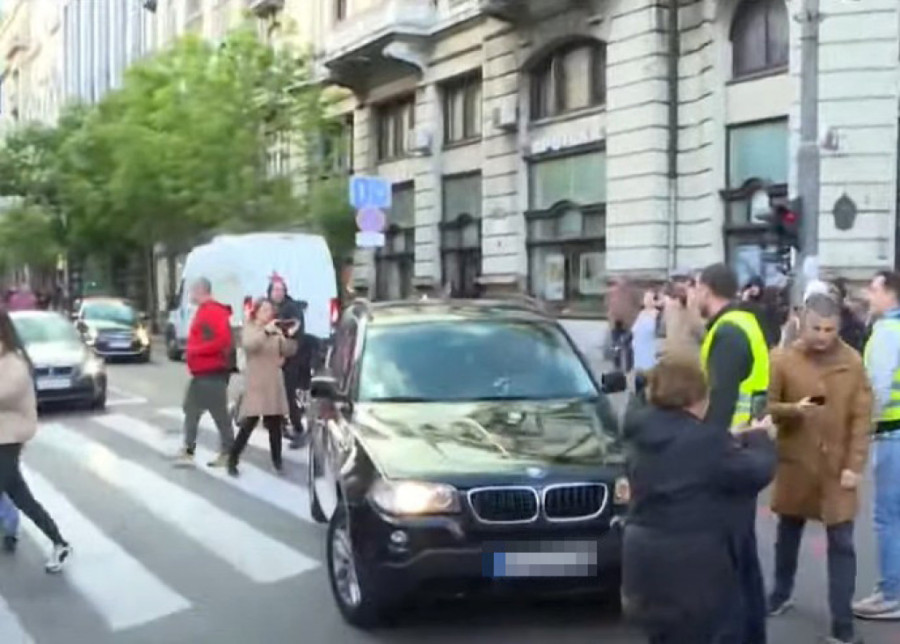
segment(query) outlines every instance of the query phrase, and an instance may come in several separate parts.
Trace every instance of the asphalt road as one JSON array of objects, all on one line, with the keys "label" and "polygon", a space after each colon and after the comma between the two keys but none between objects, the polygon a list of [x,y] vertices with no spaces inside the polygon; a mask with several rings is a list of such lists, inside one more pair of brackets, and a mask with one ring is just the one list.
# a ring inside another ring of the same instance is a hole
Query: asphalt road
[{"label": "asphalt road", "polygon": [[[195,470],[173,470],[165,456],[178,448],[181,394],[187,379],[182,365],[167,363],[159,353],[152,364],[111,366],[111,404],[106,414],[58,413],[45,416],[38,439],[26,451],[27,474],[36,494],[56,517],[76,553],[62,576],[47,576],[42,567],[46,542],[29,528],[17,555],[0,557],[0,644],[236,644],[301,641],[305,644],[419,643],[426,636],[430,642],[507,643],[627,643],[644,641],[622,623],[614,610],[584,602],[556,602],[539,604],[467,602],[421,608],[391,629],[366,635],[343,624],[332,602],[324,566],[324,529],[309,520],[303,483],[305,454],[293,452],[286,463],[286,480],[271,476],[262,433],[248,451],[243,477],[234,481],[201,465]],[[825,542],[820,528],[810,528],[804,547],[795,611],[770,623],[771,641],[777,644],[815,643],[827,631]],[[874,584],[874,550],[869,514],[860,519],[857,535],[861,593]],[[866,625],[859,628],[869,644],[900,643],[900,625]],[[770,569],[773,528],[772,517],[761,509],[759,524],[762,557]],[[204,447],[211,452],[216,446],[216,435],[209,427],[201,433]]]}]

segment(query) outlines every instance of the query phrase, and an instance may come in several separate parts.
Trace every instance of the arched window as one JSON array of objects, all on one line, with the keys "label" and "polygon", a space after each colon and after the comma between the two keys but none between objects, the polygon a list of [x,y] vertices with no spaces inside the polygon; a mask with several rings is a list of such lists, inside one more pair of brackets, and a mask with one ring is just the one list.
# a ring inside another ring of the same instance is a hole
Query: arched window
[{"label": "arched window", "polygon": [[553,51],[539,62],[531,71],[531,119],[538,119],[588,107],[606,104],[606,44],[598,41],[579,41],[574,43],[569,43]]},{"label": "arched window", "polygon": [[789,58],[789,19],[785,0],[743,0],[737,10],[731,29],[733,77],[740,78],[787,67]]}]

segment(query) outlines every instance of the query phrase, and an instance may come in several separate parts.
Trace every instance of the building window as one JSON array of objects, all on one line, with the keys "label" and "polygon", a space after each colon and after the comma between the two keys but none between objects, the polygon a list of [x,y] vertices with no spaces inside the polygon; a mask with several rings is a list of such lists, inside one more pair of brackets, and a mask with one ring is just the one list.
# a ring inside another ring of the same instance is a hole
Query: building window
[{"label": "building window", "polygon": [[526,215],[530,286],[531,294],[557,305],[561,310],[598,313],[604,304],[606,255],[605,240],[606,155],[602,150],[534,161],[529,165],[530,207]]},{"label": "building window", "polygon": [[743,0],[737,10],[731,30],[733,77],[737,79],[772,71],[780,71],[788,67],[789,53],[789,17],[784,0]]},{"label": "building window", "polygon": [[444,177],[442,195],[441,250],[442,270],[444,285],[454,297],[473,298],[479,295],[479,287],[478,280],[481,269],[481,228],[482,178],[480,173]]},{"label": "building window", "polygon": [[333,129],[321,134],[318,156],[319,169],[323,177],[337,175],[346,175],[352,173],[353,165],[353,147],[354,127],[353,114],[348,114],[340,120],[339,124]]},{"label": "building window", "polygon": [[405,157],[413,147],[411,139],[415,128],[415,100],[413,95],[402,99],[376,107],[377,150],[378,160],[383,161]]},{"label": "building window", "polygon": [[345,20],[347,18],[348,10],[348,0],[333,0],[334,4],[334,13],[335,21],[338,22]]},{"label": "building window", "polygon": [[415,258],[415,211],[414,182],[394,185],[392,197],[392,206],[388,213],[388,226],[385,232],[385,245],[376,251],[376,298],[384,300],[406,299],[412,295]]},{"label": "building window", "polygon": [[444,138],[445,145],[463,141],[473,140],[480,137],[482,132],[482,82],[480,74],[455,80],[444,85],[443,98]]},{"label": "building window", "polygon": [[785,196],[787,192],[789,157],[788,150],[789,133],[787,119],[775,120],[730,126],[727,133],[727,188],[721,193],[725,203],[725,245],[727,262],[735,269],[742,284],[754,276],[768,276],[763,260],[766,226],[753,220],[751,209],[751,196],[764,186],[772,197]]},{"label": "building window", "polygon": [[556,50],[540,62],[531,72],[531,119],[539,119],[593,106],[603,105],[606,101],[606,44],[599,42],[584,43],[580,42]]}]

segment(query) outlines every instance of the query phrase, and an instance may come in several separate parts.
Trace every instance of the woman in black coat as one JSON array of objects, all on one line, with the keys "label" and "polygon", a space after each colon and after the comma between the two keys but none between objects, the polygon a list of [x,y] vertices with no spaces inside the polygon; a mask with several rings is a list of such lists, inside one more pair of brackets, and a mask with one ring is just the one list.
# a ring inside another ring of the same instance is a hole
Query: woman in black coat
[{"label": "woman in black coat", "polygon": [[708,389],[703,372],[694,356],[665,356],[647,376],[648,406],[629,415],[625,430],[632,497],[625,529],[623,572],[623,605],[626,615],[642,626],[652,644],[705,644],[713,642],[733,601],[740,601],[735,569],[728,541],[730,515],[749,497],[753,497],[771,481],[775,466],[775,452],[770,421],[760,422],[737,435],[703,421],[708,403]]}]

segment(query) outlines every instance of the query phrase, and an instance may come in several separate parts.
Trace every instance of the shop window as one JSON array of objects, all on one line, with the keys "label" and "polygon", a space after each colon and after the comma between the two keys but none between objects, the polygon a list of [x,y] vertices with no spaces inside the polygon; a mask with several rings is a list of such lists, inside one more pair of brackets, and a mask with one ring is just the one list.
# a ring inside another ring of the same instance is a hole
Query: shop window
[{"label": "shop window", "polygon": [[406,156],[412,148],[411,138],[415,127],[415,100],[412,96],[376,107],[377,160],[382,161],[400,158]]},{"label": "shop window", "polygon": [[531,72],[531,119],[539,119],[593,106],[603,105],[606,101],[606,44],[599,42],[580,42],[559,48],[542,60]]},{"label": "shop window", "polygon": [[731,30],[733,77],[737,79],[770,71],[784,70],[788,65],[789,55],[789,16],[784,0],[743,0],[737,10]]},{"label": "shop window", "polygon": [[481,226],[482,178],[480,173],[443,178],[443,189],[441,235],[442,272],[445,288],[449,288],[453,297],[472,298],[477,297],[479,293],[478,279],[481,272]]},{"label": "shop window", "polygon": [[533,295],[554,304],[561,310],[597,313],[602,309],[606,283],[605,274],[606,253],[605,244],[606,160],[604,152],[592,152],[538,161],[530,163],[530,208],[526,216],[528,222],[527,237],[529,264],[530,288]]},{"label": "shop window", "polygon": [[764,186],[772,197],[785,196],[787,191],[789,157],[788,152],[788,124],[785,119],[732,126],[727,131],[727,187],[722,193],[725,204],[725,245],[727,261],[737,272],[742,283],[751,277],[767,275],[763,260],[766,226],[753,220],[751,209],[751,196]]},{"label": "shop window", "polygon": [[396,300],[408,298],[412,295],[415,257],[415,211],[414,184],[410,182],[393,186],[392,206],[388,213],[388,226],[385,232],[385,245],[376,251],[376,298],[383,300]]},{"label": "shop window", "polygon": [[445,84],[443,94],[444,138],[445,144],[475,139],[481,136],[482,130],[482,82],[480,74],[459,79]]}]

